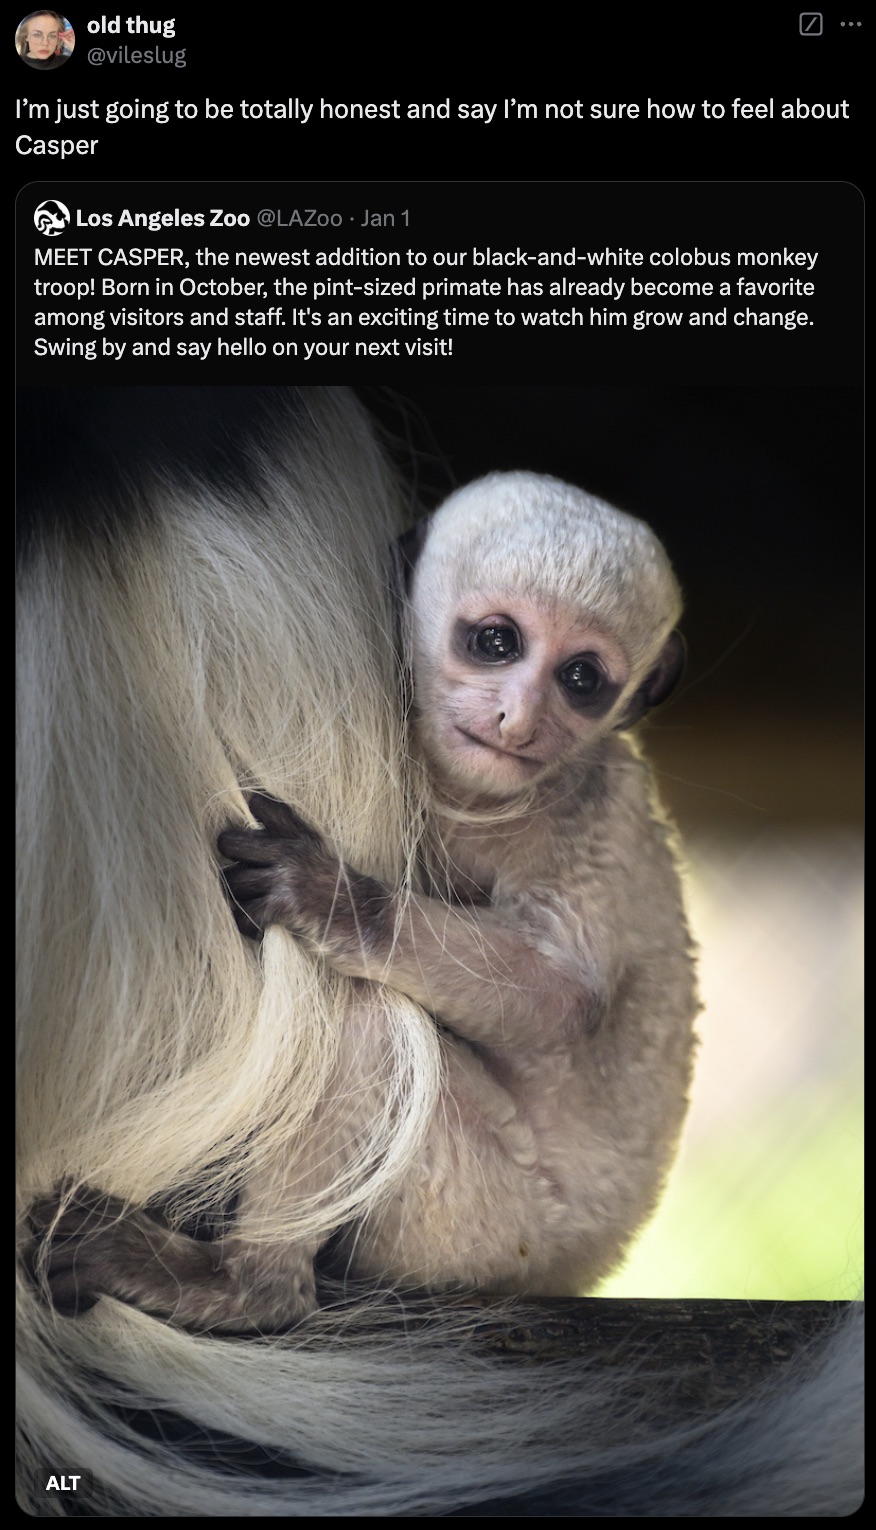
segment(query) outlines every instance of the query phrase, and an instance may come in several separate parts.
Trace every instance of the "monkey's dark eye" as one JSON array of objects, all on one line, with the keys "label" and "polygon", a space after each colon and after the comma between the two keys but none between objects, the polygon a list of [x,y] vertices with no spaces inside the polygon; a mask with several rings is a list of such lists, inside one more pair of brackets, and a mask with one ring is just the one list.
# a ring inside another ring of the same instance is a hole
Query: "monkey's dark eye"
[{"label": "monkey's dark eye", "polygon": [[581,657],[571,661],[559,671],[558,678],[572,700],[586,703],[596,698],[602,689],[604,682],[603,672],[593,659]]},{"label": "monkey's dark eye", "polygon": [[507,625],[496,625],[473,630],[470,641],[470,650],[476,657],[488,662],[498,662],[518,656],[520,650],[520,638],[515,628]]}]

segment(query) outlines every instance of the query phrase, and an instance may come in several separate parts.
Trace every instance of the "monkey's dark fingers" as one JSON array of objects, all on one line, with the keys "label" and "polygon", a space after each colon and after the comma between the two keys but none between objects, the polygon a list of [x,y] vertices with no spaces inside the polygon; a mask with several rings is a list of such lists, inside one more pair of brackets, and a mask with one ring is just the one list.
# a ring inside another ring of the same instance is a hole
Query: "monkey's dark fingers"
[{"label": "monkey's dark fingers", "polygon": [[124,1203],[117,1198],[84,1186],[78,1186],[71,1195],[67,1187],[61,1184],[54,1193],[33,1203],[28,1212],[28,1220],[36,1236],[42,1236],[51,1231],[53,1237],[63,1238],[70,1235],[78,1235],[86,1229],[92,1231],[101,1230],[117,1222],[125,1213]]},{"label": "monkey's dark fingers", "polygon": [[231,900],[245,908],[254,901],[264,899],[277,891],[277,873],[274,866],[247,866],[238,864],[227,868],[221,873]]},{"label": "monkey's dark fingers", "polygon": [[220,873],[224,891],[237,927],[240,932],[245,938],[260,942],[264,935],[266,921],[260,923],[254,916],[257,911],[247,912],[237,894],[229,884],[228,871],[240,872],[241,867],[235,866]]},{"label": "monkey's dark fingers", "polygon": [[255,829],[243,826],[232,826],[222,831],[217,838],[218,852],[229,859],[255,866],[270,866],[283,857],[301,859],[324,853],[323,842],[319,834],[300,820],[296,822],[290,817],[282,832],[272,827]]},{"label": "monkey's dark fingers", "polygon": [[60,1202],[58,1196],[52,1196],[33,1203],[28,1209],[27,1218],[31,1231],[39,1237],[49,1229],[57,1216]]},{"label": "monkey's dark fingers", "polygon": [[281,855],[295,849],[288,841],[278,838],[274,833],[263,830],[235,826],[221,832],[217,840],[219,852],[228,859],[254,866],[269,866],[275,864]]},{"label": "monkey's dark fingers", "polygon": [[28,1262],[31,1276],[59,1315],[74,1319],[95,1305],[101,1293],[91,1272],[87,1252],[79,1240],[69,1240],[59,1247],[53,1245],[41,1280],[34,1250]]},{"label": "monkey's dark fingers", "polygon": [[232,902],[230,907],[239,932],[246,938],[260,943],[263,939],[265,932],[265,925],[259,924],[252,918],[238,905]]},{"label": "monkey's dark fingers", "polygon": [[318,832],[286,804],[276,800],[259,791],[247,795],[248,806],[256,819],[271,833],[319,846],[323,842]]},{"label": "monkey's dark fingers", "polygon": [[36,1237],[24,1253],[25,1268],[33,1281],[63,1317],[76,1317],[94,1305],[100,1293],[92,1273],[96,1245],[124,1216],[124,1204],[115,1198],[80,1186],[69,1199],[61,1186],[57,1193],[34,1203],[27,1216]]}]

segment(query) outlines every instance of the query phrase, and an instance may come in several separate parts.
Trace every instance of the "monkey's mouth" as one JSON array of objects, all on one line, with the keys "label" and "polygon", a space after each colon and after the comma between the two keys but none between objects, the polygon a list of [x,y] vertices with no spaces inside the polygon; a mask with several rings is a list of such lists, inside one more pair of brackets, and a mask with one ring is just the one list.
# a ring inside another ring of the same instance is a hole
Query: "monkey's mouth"
[{"label": "monkey's mouth", "polygon": [[506,759],[512,759],[526,766],[542,768],[543,762],[530,756],[511,750],[504,749],[481,738],[456,724],[456,731],[470,743],[487,750]]}]

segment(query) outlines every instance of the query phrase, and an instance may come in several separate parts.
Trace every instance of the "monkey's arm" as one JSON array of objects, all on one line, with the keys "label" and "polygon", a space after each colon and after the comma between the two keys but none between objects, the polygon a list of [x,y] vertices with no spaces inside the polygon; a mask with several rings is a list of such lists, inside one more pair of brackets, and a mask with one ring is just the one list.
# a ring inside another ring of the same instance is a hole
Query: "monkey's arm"
[{"label": "monkey's arm", "polygon": [[229,828],[219,836],[219,852],[237,863],[223,872],[239,928],[254,939],[271,923],[279,923],[345,975],[380,981],[407,994],[465,1039],[485,1045],[530,1048],[540,1039],[549,1045],[552,1036],[568,1040],[570,1029],[584,1029],[591,997],[583,979],[545,953],[507,918],[493,909],[457,910],[432,897],[412,896],[403,903],[389,887],[340,863],[319,835],[285,804],[255,793],[249,804],[265,829]]}]

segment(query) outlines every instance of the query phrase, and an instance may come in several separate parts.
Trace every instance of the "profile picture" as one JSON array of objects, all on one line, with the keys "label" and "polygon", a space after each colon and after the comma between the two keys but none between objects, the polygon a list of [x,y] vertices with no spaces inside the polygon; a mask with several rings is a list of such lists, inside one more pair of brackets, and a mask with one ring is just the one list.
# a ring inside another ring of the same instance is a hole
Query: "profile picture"
[{"label": "profile picture", "polygon": [[75,42],[74,31],[69,21],[59,13],[51,10],[37,10],[25,16],[19,25],[16,35],[16,48],[23,61],[30,67],[43,70],[55,69],[63,66],[73,53]]}]

